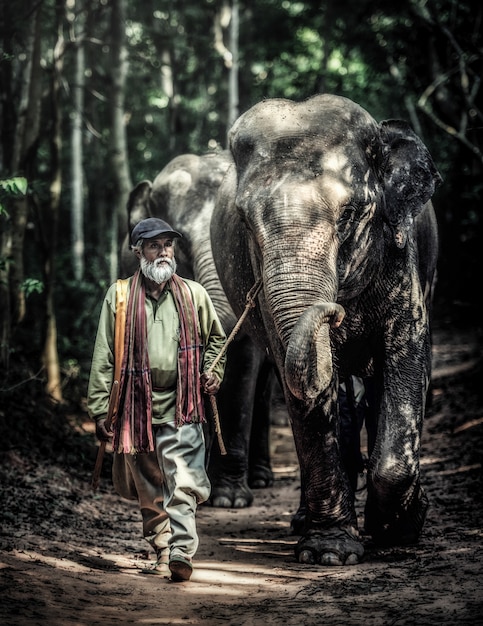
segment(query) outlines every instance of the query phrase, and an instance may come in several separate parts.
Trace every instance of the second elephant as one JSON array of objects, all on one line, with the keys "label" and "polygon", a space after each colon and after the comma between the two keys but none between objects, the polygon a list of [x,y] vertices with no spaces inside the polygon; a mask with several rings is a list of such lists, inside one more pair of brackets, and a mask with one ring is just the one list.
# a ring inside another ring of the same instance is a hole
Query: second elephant
[{"label": "second elephant", "polygon": [[[211,502],[213,506],[242,508],[250,505],[253,500],[252,488],[268,487],[273,481],[269,452],[269,420],[271,392],[274,388],[274,370],[260,350],[242,328],[228,348],[225,379],[217,397],[223,438],[228,455],[222,457],[216,444],[211,446],[208,470],[212,484]],[[215,266],[210,237],[210,224],[216,196],[225,172],[233,162],[229,151],[200,156],[187,154],[176,157],[158,174],[153,182],[143,181],[132,190],[128,203],[129,230],[142,219],[152,216],[164,219],[184,235],[176,243],[176,257],[179,274],[202,283],[210,295],[227,335],[231,332],[237,320],[221,286]],[[136,267],[136,262],[129,250],[129,242],[127,236],[122,249],[122,266],[124,275],[130,275]]]}]

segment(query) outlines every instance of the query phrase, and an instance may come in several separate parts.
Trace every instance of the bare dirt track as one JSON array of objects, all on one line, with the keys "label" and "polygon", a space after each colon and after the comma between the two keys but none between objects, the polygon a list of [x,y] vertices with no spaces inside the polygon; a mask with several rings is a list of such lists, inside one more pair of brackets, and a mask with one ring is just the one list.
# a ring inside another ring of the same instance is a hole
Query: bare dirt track
[{"label": "bare dirt track", "polygon": [[[295,561],[293,547],[298,538],[290,534],[290,520],[299,503],[298,470],[289,427],[274,425],[272,433],[273,462],[276,479],[273,488],[257,491],[254,506],[241,510],[200,507],[198,515],[200,545],[191,582],[178,584],[161,577],[140,573],[152,557],[141,537],[140,517],[135,504],[121,500],[113,491],[105,471],[99,492],[94,495],[88,484],[94,457],[81,460],[85,445],[68,453],[36,456],[29,457],[19,444],[2,451],[0,509],[1,522],[0,547],[0,623],[5,626],[63,626],[188,624],[214,626],[346,625],[395,626],[414,624],[420,626],[483,625],[483,380],[481,332],[440,327],[435,334],[433,403],[425,422],[421,463],[423,479],[431,504],[422,540],[417,546],[377,550],[367,540],[364,563],[350,567],[302,566]],[[80,440],[94,444],[93,436],[82,431],[92,426],[76,416]],[[365,495],[362,487],[357,496],[361,519]],[[32,407],[31,420],[42,420],[37,407]]]}]

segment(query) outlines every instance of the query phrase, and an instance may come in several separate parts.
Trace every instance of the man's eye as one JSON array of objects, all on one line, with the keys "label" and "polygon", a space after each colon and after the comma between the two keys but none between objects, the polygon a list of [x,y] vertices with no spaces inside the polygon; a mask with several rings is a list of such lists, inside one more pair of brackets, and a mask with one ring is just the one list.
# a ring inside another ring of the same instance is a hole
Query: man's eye
[{"label": "man's eye", "polygon": [[173,243],[172,241],[167,241],[163,244],[162,244],[155,242],[148,244],[148,250],[151,251],[158,251],[164,248],[168,248],[172,247]]}]

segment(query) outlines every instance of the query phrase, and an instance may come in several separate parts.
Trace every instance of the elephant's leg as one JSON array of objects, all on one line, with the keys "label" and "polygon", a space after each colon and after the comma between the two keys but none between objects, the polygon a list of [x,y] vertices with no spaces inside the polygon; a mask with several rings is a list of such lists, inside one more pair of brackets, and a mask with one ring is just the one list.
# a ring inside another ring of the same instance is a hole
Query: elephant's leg
[{"label": "elephant's leg", "polygon": [[[294,436],[303,479],[306,514],[303,534],[299,540],[295,550],[296,559],[302,563],[329,565],[352,565],[360,562],[364,552],[361,540],[359,536],[352,489],[340,456],[337,419],[332,416],[337,416],[336,405],[337,399],[334,397],[322,403],[307,415],[294,420],[293,425]],[[292,414],[304,415],[298,408]]]},{"label": "elephant's leg", "polygon": [[[418,477],[414,482],[405,499],[388,507],[387,503],[381,506],[380,499],[373,486],[373,481],[368,482],[368,492],[365,510],[365,532],[372,537],[373,542],[378,546],[412,545],[418,542],[425,522],[429,502]],[[395,491],[399,488],[395,481],[390,481]]]},{"label": "elephant's leg", "polygon": [[283,393],[282,387],[278,379],[274,370],[273,374],[270,378],[269,384],[270,388],[270,395],[271,399],[270,404],[270,424],[277,426],[289,426],[289,422],[285,400]]},{"label": "elephant's leg", "polygon": [[340,427],[340,443],[342,460],[348,476],[351,487],[354,493],[357,489],[358,475],[364,470],[364,461],[361,451],[361,445],[360,432],[365,420],[367,402],[366,404],[364,385],[362,379],[350,376],[340,385],[338,399]]},{"label": "elephant's leg", "polygon": [[242,508],[250,506],[253,501],[253,494],[248,485],[248,471],[249,443],[258,371],[261,365],[261,353],[255,350],[251,341],[246,336],[234,341],[228,348],[224,381],[217,399],[223,438],[227,454],[221,455],[216,443],[213,447],[209,467],[209,473],[212,486],[210,501],[213,506],[227,508]]},{"label": "elephant's leg", "polygon": [[249,477],[248,481],[251,488],[265,488],[271,486],[274,480],[270,459],[270,413],[272,396],[271,391],[273,386],[272,381],[274,377],[273,366],[266,362],[261,366],[258,378],[255,393],[249,452]]},{"label": "elephant's leg", "polygon": [[[400,416],[402,422],[387,428],[381,415],[378,419],[377,433],[370,456],[367,478],[367,498],[365,508],[365,531],[377,545],[406,545],[418,542],[424,524],[428,507],[428,499],[420,483],[419,462],[420,429],[416,426],[420,418],[407,419]],[[401,435],[395,436],[398,431]],[[399,460],[395,464],[394,459]]]},{"label": "elephant's leg", "polygon": [[305,483],[302,475],[301,477],[301,485],[300,483],[301,492],[299,506],[296,512],[292,517],[291,522],[291,530],[294,535],[303,535],[305,531],[305,527],[307,514],[307,510],[305,498]]},{"label": "elephant's leg", "polygon": [[[340,427],[340,444],[342,460],[353,492],[355,493],[357,487],[358,475],[364,470],[364,460],[362,456],[360,444],[360,432],[368,416],[369,408],[367,393],[360,379],[353,380],[351,376],[339,389],[338,400]],[[304,494],[304,481],[302,476],[301,481],[301,497],[299,507],[291,521],[291,527],[293,534],[302,535],[305,529],[306,505]]]}]

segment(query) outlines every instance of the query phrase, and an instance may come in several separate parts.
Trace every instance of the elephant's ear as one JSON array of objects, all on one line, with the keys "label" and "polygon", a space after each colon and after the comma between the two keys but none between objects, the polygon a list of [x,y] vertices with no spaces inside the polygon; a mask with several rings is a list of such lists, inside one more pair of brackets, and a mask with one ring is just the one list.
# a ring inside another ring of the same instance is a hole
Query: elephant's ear
[{"label": "elephant's ear", "polygon": [[149,206],[152,184],[149,180],[144,180],[137,184],[130,193],[127,204],[128,222],[129,232],[140,221],[150,216]]},{"label": "elephant's ear", "polygon": [[407,240],[407,236],[415,218],[422,210],[434,193],[437,186],[443,181],[436,168],[428,150],[422,141],[406,122],[398,120],[386,120],[381,123],[381,130],[384,155],[382,169],[385,191],[385,217],[393,233],[394,241],[399,248],[403,248]]}]

